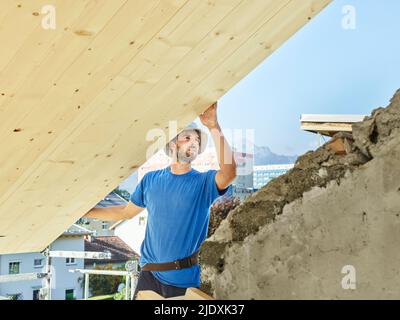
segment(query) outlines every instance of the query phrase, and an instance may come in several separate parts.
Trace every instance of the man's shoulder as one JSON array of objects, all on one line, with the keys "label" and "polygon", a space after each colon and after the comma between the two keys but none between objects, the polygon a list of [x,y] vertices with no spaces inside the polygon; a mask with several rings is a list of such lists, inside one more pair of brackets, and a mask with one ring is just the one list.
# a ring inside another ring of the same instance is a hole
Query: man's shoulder
[{"label": "man's shoulder", "polygon": [[206,175],[212,175],[217,173],[218,171],[219,170],[211,169],[209,170],[208,170],[204,172],[202,172]]},{"label": "man's shoulder", "polygon": [[162,168],[160,169],[152,170],[147,172],[146,174],[151,175],[152,175],[165,171],[166,168]]},{"label": "man's shoulder", "polygon": [[[168,171],[168,167],[165,167],[165,168],[149,171],[144,174],[143,179],[150,180],[156,178],[163,178],[167,179],[171,177]],[[219,171],[212,169],[204,171],[199,171],[193,168],[190,174],[193,178],[193,176],[202,177],[207,177],[211,175],[214,175]]]},{"label": "man's shoulder", "polygon": [[193,171],[193,174],[200,176],[204,176],[204,177],[206,176],[215,174],[218,170],[211,169],[203,171],[204,170],[197,170],[193,168],[192,173]]},{"label": "man's shoulder", "polygon": [[218,171],[213,169],[209,169],[211,170],[201,171],[197,171],[196,173],[196,177],[200,180],[205,183],[208,181],[214,180],[215,178],[215,176]]},{"label": "man's shoulder", "polygon": [[152,179],[159,177],[161,177],[166,174],[166,172],[167,168],[161,168],[163,169],[158,169],[146,172],[143,176],[143,179],[149,180]]}]

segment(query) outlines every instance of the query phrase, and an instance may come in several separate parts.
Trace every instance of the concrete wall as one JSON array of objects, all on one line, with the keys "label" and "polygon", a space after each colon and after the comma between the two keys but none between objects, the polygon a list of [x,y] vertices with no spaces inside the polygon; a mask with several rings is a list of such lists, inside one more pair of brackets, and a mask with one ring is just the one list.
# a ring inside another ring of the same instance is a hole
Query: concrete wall
[{"label": "concrete wall", "polygon": [[[202,278],[204,287],[218,299],[400,299],[400,126],[400,90],[387,110],[381,109],[354,130],[355,145],[365,147],[362,153],[367,157],[363,160],[350,162],[352,154],[344,156],[331,155],[322,149],[301,157],[294,170],[262,189],[241,206],[231,212],[216,231],[204,244],[201,252]],[[361,147],[354,147],[353,152],[360,156]]]},{"label": "concrete wall", "polygon": [[[264,226],[257,234],[247,237],[244,242],[234,243],[225,253],[225,268],[221,274],[208,270],[214,276],[218,274],[213,280],[216,298],[225,299],[360,299],[400,298],[400,250],[400,169],[400,139],[395,139],[382,156],[373,160],[343,180],[340,185],[333,181],[325,188],[316,188],[304,194],[303,198],[295,201],[284,207],[282,214],[278,216],[275,222]],[[342,268],[347,265],[355,266],[356,290],[342,288]],[[208,272],[205,266],[204,275]]]}]

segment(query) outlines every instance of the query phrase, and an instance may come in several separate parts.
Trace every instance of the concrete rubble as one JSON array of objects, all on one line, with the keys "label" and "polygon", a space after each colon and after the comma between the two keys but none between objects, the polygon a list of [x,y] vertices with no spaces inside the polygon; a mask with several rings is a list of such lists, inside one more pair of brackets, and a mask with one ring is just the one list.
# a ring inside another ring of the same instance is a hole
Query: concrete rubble
[{"label": "concrete rubble", "polygon": [[[345,153],[335,152],[330,146],[331,140],[322,146],[299,157],[293,169],[272,181],[250,197],[241,205],[230,212],[211,237],[206,240],[200,252],[200,262],[202,269],[202,289],[218,299],[331,299],[400,298],[400,255],[398,251],[400,244],[400,90],[398,90],[386,108],[378,108],[362,122],[353,125],[353,136],[338,134],[334,139],[343,138]],[[344,271],[349,264],[356,271],[353,281],[357,289],[347,289],[343,283],[345,275]]]}]

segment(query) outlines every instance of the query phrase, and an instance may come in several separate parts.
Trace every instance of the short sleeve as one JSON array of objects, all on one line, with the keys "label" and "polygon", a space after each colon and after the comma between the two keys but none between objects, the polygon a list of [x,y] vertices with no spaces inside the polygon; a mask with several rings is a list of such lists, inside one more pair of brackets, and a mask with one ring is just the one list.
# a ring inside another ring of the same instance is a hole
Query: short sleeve
[{"label": "short sleeve", "polygon": [[207,173],[205,191],[210,204],[211,205],[218,197],[226,194],[230,187],[231,186],[229,186],[223,190],[220,191],[217,186],[215,179],[215,177],[218,171],[216,170],[209,170]]},{"label": "short sleeve", "polygon": [[146,206],[144,192],[145,192],[146,174],[141,180],[132,194],[131,193],[130,200],[131,202],[140,207],[145,208]]}]

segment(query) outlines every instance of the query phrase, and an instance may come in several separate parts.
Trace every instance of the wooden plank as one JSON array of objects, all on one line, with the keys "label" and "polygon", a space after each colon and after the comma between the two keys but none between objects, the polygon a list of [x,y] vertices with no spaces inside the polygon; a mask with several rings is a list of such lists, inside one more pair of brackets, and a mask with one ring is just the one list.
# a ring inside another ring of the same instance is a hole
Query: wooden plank
[{"label": "wooden plank", "polygon": [[136,300],[165,300],[165,298],[157,293],[151,290],[140,290],[142,291],[138,291],[137,295]]},{"label": "wooden plank", "polygon": [[[26,80],[17,75],[12,84],[19,92],[12,101],[0,101],[0,118],[0,130],[2,138],[7,141],[0,159],[0,253],[39,251],[52,241],[144,162],[147,149],[153,142],[146,140],[146,134],[153,126],[168,132],[169,120],[177,120],[179,129],[183,127],[212,102],[218,99],[326,5],[328,0],[281,1],[253,0],[189,1],[167,0],[143,4],[142,10],[133,11],[135,2],[114,4],[112,14],[105,9],[109,2],[95,1],[104,8],[98,12],[86,11],[87,22],[75,25],[83,30],[94,30],[95,34],[86,36],[63,34],[53,39],[57,50],[47,55],[37,54],[42,60],[39,66],[52,65],[48,70],[26,62]],[[13,64],[22,59],[22,54]]]},{"label": "wooden plank", "polygon": [[142,290],[138,292],[136,300],[214,300],[214,298],[196,288],[187,288],[185,294],[186,295],[167,298],[165,298],[157,293],[157,292],[150,290]]},{"label": "wooden plank", "polygon": [[[84,10],[89,11],[97,8],[88,0],[83,0],[74,5],[72,9],[70,4],[64,0],[53,5],[56,10],[56,30],[44,30],[39,24],[31,30],[31,34],[20,46],[13,54],[13,56],[1,70],[0,77],[0,87],[9,99],[4,101],[0,105],[0,112],[5,112],[5,106],[13,100],[9,96],[18,94],[18,90],[24,82],[26,82],[34,69],[40,68],[41,64],[44,60],[48,63],[48,56],[54,54],[57,49],[55,46],[58,40],[64,42],[66,38],[59,39],[65,35],[71,33],[68,28],[74,24],[77,20],[86,19],[85,15],[81,15]],[[5,23],[6,28],[2,32],[10,34],[12,30],[8,30],[9,24]],[[51,65],[46,65],[44,70],[48,71]],[[26,57],[26,52],[31,52],[28,60]],[[36,4],[36,8],[40,9],[43,6]],[[8,59],[0,59],[3,63]],[[40,14],[39,21],[44,17]],[[75,57],[71,55],[71,60]],[[67,64],[65,60],[63,64]],[[3,2],[0,7],[3,7]],[[29,26],[26,27],[29,31]]]},{"label": "wooden plank", "polygon": [[208,295],[200,290],[196,288],[187,288],[185,295],[181,296],[177,296],[168,298],[165,298],[154,291],[150,290],[144,290],[138,291],[137,298],[136,300],[214,300],[214,298]]},{"label": "wooden plank", "polygon": [[308,123],[305,122],[301,123],[301,129],[303,130],[317,132],[341,132],[339,131],[348,132],[352,132],[352,124],[350,123]]},{"label": "wooden plank", "polygon": [[[50,78],[47,83],[41,82],[38,88],[33,89],[33,92],[47,91],[50,86],[50,91],[40,103],[29,97],[23,103],[19,100],[8,108],[15,111],[11,114],[15,116],[3,121],[9,124],[3,126],[2,136],[6,136],[10,139],[9,148],[3,151],[14,155],[11,159],[6,159],[0,163],[5,172],[13,172],[12,176],[3,176],[0,183],[0,192],[11,191],[8,186],[19,178],[24,167],[31,164],[35,156],[42,155],[39,161],[43,161],[43,151],[50,143],[57,144],[63,141],[64,137],[69,135],[70,131],[75,130],[73,119],[78,124],[82,122],[81,118],[92,111],[87,112],[85,108],[90,98],[102,91],[102,87],[110,82],[108,78],[115,75],[110,71],[120,70],[123,60],[127,64],[137,49],[132,50],[130,54],[124,57],[112,55],[127,47],[132,36],[140,35],[138,46],[142,42],[148,41],[153,35],[152,31],[148,28],[150,23],[154,24],[156,20],[166,20],[170,17],[167,6],[168,1],[163,1],[154,14],[147,19],[143,19],[139,29],[135,19],[131,19],[132,23],[131,27],[120,21],[126,21],[130,12],[145,13],[135,6],[148,10],[154,9],[154,2],[152,6],[139,6],[144,3],[137,2],[129,2],[129,6],[120,11],[125,14],[125,18],[117,16],[115,20],[118,24],[109,26],[113,30],[112,34],[108,33],[102,37],[98,36],[90,47],[107,47],[110,37],[114,39],[116,31],[120,33],[121,27],[127,27],[123,39],[119,39],[119,44],[113,45],[114,50],[98,50],[100,57],[96,56],[95,62],[91,62],[91,58],[85,52],[79,61],[69,68],[66,82],[71,83],[77,78],[91,85],[91,89],[77,83],[73,86],[60,84],[62,79],[54,89],[52,79],[46,75],[40,74],[31,77]],[[94,71],[93,76],[97,74],[95,79],[88,78],[86,71],[93,71],[96,65],[104,65],[114,57],[116,63],[108,66],[102,72]],[[54,66],[49,60],[47,70],[60,69],[59,56],[56,61]],[[76,86],[85,92],[81,97],[75,94]],[[179,7],[170,7],[170,14],[173,15]],[[17,136],[13,129],[17,125],[21,130]],[[29,163],[25,156],[27,152],[31,154]],[[60,97],[65,98],[54,107]],[[25,148],[18,148],[17,144],[23,144]],[[72,128],[63,132],[65,126]],[[84,73],[79,72],[84,68],[88,68]],[[24,114],[22,107],[28,110]],[[19,121],[17,116],[25,121]],[[62,46],[63,40],[60,44],[60,51]],[[31,141],[27,146],[26,141]],[[61,137],[58,133],[64,133]],[[43,130],[44,125],[48,128]]]},{"label": "wooden plank", "polygon": [[[112,34],[108,33],[104,39],[100,39],[91,46],[107,46],[110,36],[115,37],[115,33],[121,33],[120,31],[122,27],[127,27],[126,20],[132,21],[132,27],[124,29],[126,32],[125,38],[119,40],[119,45],[115,45],[114,51],[112,53],[118,49],[121,50],[121,46],[125,47],[130,46],[128,39],[132,39],[132,36],[138,36],[138,44],[140,47],[140,42],[145,42],[154,35],[154,30],[149,29],[149,26],[157,21],[167,21],[181,7],[174,5],[169,7],[167,6],[171,1],[164,1],[160,2],[157,2],[158,6],[154,13],[143,19],[139,16],[140,24],[138,29],[136,19],[129,19],[130,12],[135,12],[139,14],[146,14],[138,8],[145,8],[148,12],[152,9],[154,9],[154,1],[152,6],[143,6],[143,2],[129,2],[129,6],[120,12],[124,14],[124,17],[116,16],[115,21],[119,22],[115,25],[110,25],[108,26],[114,30]],[[56,132],[51,133],[58,139],[51,139],[44,132],[44,137],[42,136],[45,140],[41,141],[35,137],[37,143],[32,145],[28,151],[26,147],[22,149],[15,146],[20,141],[21,144],[21,137],[16,137],[20,140],[12,140],[12,143],[8,144],[10,150],[4,150],[14,155],[12,159],[5,159],[11,167],[7,167],[7,163],[1,163],[2,167],[6,169],[4,172],[11,172],[15,173],[13,177],[6,177],[1,180],[0,189],[2,186],[3,195],[2,199],[15,192],[7,186],[10,185],[4,183],[5,181],[12,182],[20,177],[15,171],[23,171],[21,170],[15,170],[15,168],[22,169],[24,163],[32,167],[36,164],[28,163],[34,158],[34,154],[41,155],[41,158],[38,159],[36,163],[42,163],[44,159],[46,159],[48,155],[41,150],[45,149],[44,143],[54,143],[54,147],[50,149],[52,150],[69,135],[71,131],[75,129],[73,126],[70,130],[66,130],[63,135],[57,137]],[[58,84],[59,90],[53,89],[56,91],[52,97],[53,101],[48,103],[48,108],[39,105],[33,106],[37,108],[37,116],[30,119],[26,117],[33,129],[37,128],[42,129],[42,127],[37,125],[38,122],[43,122],[43,116],[49,115],[54,117],[54,112],[57,114],[63,106],[59,106],[58,108],[54,109],[54,102],[64,93],[65,96],[65,86],[59,85]],[[82,64],[74,68],[69,74],[71,80],[66,80],[69,82],[75,78],[81,74],[77,70],[82,69],[82,65],[86,66],[90,63],[84,55]],[[116,60],[117,66],[113,65],[115,69],[119,69],[122,60],[128,63],[132,55],[135,55],[136,50],[134,49],[129,56],[127,54],[123,60],[119,55]],[[67,104],[74,98],[67,95],[64,100],[65,102],[65,108],[71,110],[71,103]],[[109,52],[104,61],[97,59],[96,64],[102,64],[111,59],[112,56]],[[102,88],[96,87],[92,90],[93,95],[98,94],[101,89]],[[64,119],[64,124],[71,125],[71,119]],[[26,152],[30,152],[32,155],[28,161],[25,156]],[[101,81],[108,83],[109,82],[108,78],[99,77]],[[57,128],[61,131],[62,127],[62,123],[56,122]],[[172,1],[175,5],[177,2],[180,6],[185,1]],[[29,130],[29,123],[26,126],[22,125],[28,133]],[[54,123],[58,119],[50,119],[49,122],[54,125]],[[110,67],[106,67],[105,71],[109,71],[114,70]],[[80,124],[83,120],[79,118],[75,122]],[[93,80],[85,78],[85,81],[93,83]],[[58,65],[54,65],[50,69],[57,69]],[[51,87],[53,83],[50,81],[47,85]],[[13,112],[17,117],[20,113],[18,112]],[[29,172],[24,172],[25,176],[29,176]],[[45,91],[45,84],[40,84],[43,88]],[[85,93],[85,98],[88,98],[89,94]],[[20,181],[25,181],[24,177],[21,177]],[[73,93],[75,92],[72,89],[67,91]],[[82,112],[85,106],[82,102]],[[34,111],[29,110],[29,113],[34,114]],[[46,76],[38,75],[42,78],[46,78]],[[78,104],[83,101],[77,101],[76,104]],[[8,132],[10,132],[12,127],[10,127]],[[105,75],[100,73],[101,77]],[[12,167],[14,165],[14,170],[12,171]],[[107,12],[111,10],[103,10]],[[30,102],[28,98],[26,102]],[[48,130],[52,130],[49,126]],[[35,134],[31,132],[31,136]],[[83,118],[86,113],[83,113]],[[66,164],[71,163],[67,161]],[[147,28],[150,31],[146,31]]]},{"label": "wooden plank", "polygon": [[[134,101],[140,98],[142,108],[134,111],[143,124],[152,123],[155,112],[161,113],[163,109],[156,106],[162,106],[163,101],[170,101],[174,104],[173,99],[183,87],[182,80],[185,84],[190,75],[211,70],[213,65],[224,60],[225,56],[230,54],[235,49],[235,41],[231,40],[232,37],[237,38],[236,43],[243,43],[247,38],[242,36],[251,30],[255,31],[282,8],[287,2],[277,2],[273,0],[254,0],[254,6],[247,6],[248,2],[242,2],[232,10],[229,16],[221,21],[217,26],[217,30],[226,30],[220,41],[215,41],[215,37],[219,37],[214,30],[208,33],[192,51],[182,59],[177,59],[178,65],[164,77],[143,98],[143,87],[137,91],[132,88],[110,108],[106,104],[104,113],[99,112],[91,116],[86,122],[94,124],[82,132],[76,131],[82,136],[78,137],[71,136],[67,139],[75,139],[75,141],[84,141],[84,145],[76,144],[73,151],[69,150],[67,155],[60,156],[59,159],[70,159],[70,155],[77,154],[82,154],[83,150],[88,150],[94,146],[85,142],[92,139],[99,139],[104,140],[113,135],[114,128],[113,121],[117,121],[116,117],[129,117],[132,112],[130,101]],[[195,56],[203,56],[208,47],[211,56],[217,55],[217,62],[210,63],[210,67],[201,68],[201,64],[196,64],[191,61],[200,60]],[[249,29],[244,29],[239,25],[240,34],[231,35],[237,28],[237,22],[240,16],[252,16],[254,19],[245,19]],[[93,167],[89,167],[90,171],[79,175],[81,181],[87,173],[87,179],[94,176]],[[172,81],[170,74],[182,74],[181,81]],[[105,188],[109,186],[109,179],[98,180],[98,184],[105,184]],[[111,143],[116,146],[122,142],[117,138]],[[232,46],[229,52],[225,47],[227,42]],[[167,96],[161,94],[154,96],[155,92],[166,92]],[[166,122],[167,118],[161,118],[161,127]],[[123,151],[129,150],[130,146],[118,148]],[[39,228],[34,237],[38,236],[43,232]],[[196,86],[196,81],[192,79],[190,86]],[[75,184],[69,189],[70,195],[74,190]],[[180,105],[170,106],[174,111]],[[63,174],[64,169],[60,166],[59,173]],[[56,216],[51,223],[57,225]],[[107,119],[107,123],[102,125],[102,119]],[[144,141],[143,150],[149,145]],[[153,110],[149,110],[145,106],[153,106]],[[136,162],[143,163],[143,157]],[[141,132],[147,130],[135,128]],[[104,169],[109,164],[102,164]],[[168,104],[165,109],[170,110]],[[45,173],[49,169],[43,169]],[[183,122],[182,127],[187,124]],[[110,166],[109,170],[114,170]]]},{"label": "wooden plank", "polygon": [[126,271],[109,270],[105,270],[87,269],[70,269],[69,272],[73,273],[92,274],[96,275],[115,276],[128,276],[131,274],[130,273]]},{"label": "wooden plank", "polygon": [[[20,47],[22,42],[25,41],[36,28],[40,26],[41,22],[40,16],[38,14],[41,9],[43,1],[37,0],[24,1],[19,3],[14,0],[2,0],[0,3],[0,21],[1,25],[0,32],[1,45],[0,56],[0,71],[2,71],[5,65],[11,60],[15,53]],[[49,1],[47,3],[51,4],[53,2]]]},{"label": "wooden plank", "polygon": [[[13,154],[13,158],[0,159],[0,166],[5,169],[0,173],[0,192],[3,193],[8,188],[9,184],[14,182],[24,171],[27,151],[31,156],[31,160],[45,149],[45,143],[54,140],[59,132],[55,130],[55,125],[61,132],[62,128],[58,124],[62,118],[61,105],[60,101],[69,102],[70,114],[76,115],[76,111],[71,113],[71,105],[79,105],[82,101],[75,101],[68,93],[75,94],[76,86],[72,89],[70,84],[56,86],[52,85],[57,82],[57,77],[64,72],[65,67],[73,63],[77,56],[87,56],[86,49],[88,45],[88,37],[77,36],[74,30],[90,30],[94,33],[102,29],[126,0],[106,2],[110,4],[105,7],[105,2],[97,2],[102,5],[88,7],[86,12],[78,18],[79,27],[75,25],[70,32],[59,39],[58,44],[52,53],[27,80],[22,88],[23,92],[16,91],[13,99],[0,107],[3,113],[9,115],[1,123],[0,135],[11,142],[5,146],[4,153]],[[50,105],[45,103],[41,98],[52,94],[53,100]],[[45,122],[45,115],[54,115],[51,124]],[[82,76],[75,70],[74,78]],[[69,48],[65,49],[65,43],[70,43]],[[15,128],[22,129],[16,135]],[[50,107],[53,112],[49,112],[46,106]],[[48,31],[38,30],[39,34]],[[34,52],[36,43],[32,43]],[[71,117],[67,117],[64,121],[69,121]],[[64,8],[63,12],[70,12]],[[22,144],[24,148],[17,147]],[[4,176],[5,172],[10,174]],[[75,100],[80,99],[75,96]],[[21,163],[20,159],[24,159]]]},{"label": "wooden plank", "polygon": [[[199,114],[203,105],[215,100],[223,93],[227,92],[229,88],[239,81],[244,77],[268,56],[276,50],[308,21],[310,20],[331,2],[330,0],[307,0],[303,1],[290,1],[279,13],[275,15],[269,20],[255,33],[250,36],[245,44],[239,48],[227,59],[214,70],[200,85],[196,90],[200,99],[193,100],[189,102],[193,105],[196,113]],[[228,84],[224,87],[219,84]],[[234,63],[237,67],[233,68]]]},{"label": "wooden plank", "polygon": [[[209,14],[205,15],[209,9],[208,6],[203,7],[201,11],[197,14],[200,16],[204,16],[205,21],[202,22],[204,23],[198,27],[205,29],[201,26],[210,24],[210,19],[218,21],[222,18],[227,6],[227,2],[231,6],[235,6],[235,1],[220,1],[221,5],[215,6],[212,10],[216,10],[217,14]],[[105,106],[103,102],[104,106],[111,115],[107,115],[104,119],[107,119],[107,123],[108,129],[114,131],[114,125],[112,121],[111,121],[114,114],[119,114],[117,115],[122,116],[120,112],[115,112],[113,108],[111,111],[107,103]],[[185,17],[180,17],[177,20],[172,22],[174,25],[174,32],[170,35],[174,36],[176,32],[180,32],[182,35],[182,30],[176,26],[183,28],[187,28],[185,25],[181,26],[181,20]],[[44,177],[40,184],[49,185],[54,184],[54,182],[58,180],[56,176],[45,176],[45,173],[42,176]],[[88,150],[88,146],[86,144],[82,146],[81,144],[76,146],[80,149],[69,153],[72,154],[76,154],[84,152],[84,150]],[[90,141],[92,134],[93,136],[93,131],[90,131],[83,134],[85,137],[84,139],[80,140],[85,142],[89,140]],[[101,129],[96,133],[94,135],[93,139],[100,139],[99,134],[105,131],[105,136],[109,135],[108,131],[103,130],[105,129]],[[64,170],[66,168],[57,164],[55,165],[59,167],[61,176],[65,175]],[[87,120],[85,121],[94,123],[95,122],[101,124],[101,120]],[[92,105],[98,109],[101,102],[96,102]],[[63,163],[67,166],[74,160],[68,160]],[[60,204],[56,204],[54,210],[60,210]],[[103,96],[113,95],[109,91]],[[162,29],[162,33],[165,35],[168,31]],[[59,139],[65,143],[65,137]],[[96,144],[90,144],[91,147],[96,147]],[[174,58],[179,62],[179,56]],[[38,197],[32,194],[32,198],[36,198]],[[83,123],[81,119],[78,123],[79,124]],[[20,158],[23,159],[23,151]],[[171,29],[169,25],[166,30]],[[162,12],[162,15],[165,16],[165,12]],[[161,18],[160,16],[156,18],[159,20]],[[40,192],[40,189],[36,188],[37,191]],[[36,223],[32,219],[32,224]],[[200,39],[203,35],[199,35]],[[48,172],[47,169],[43,172]],[[126,105],[129,107],[131,104]],[[13,223],[11,220],[10,225]],[[110,98],[108,97],[108,103]],[[15,162],[13,159],[13,165]],[[57,238],[56,234],[54,237]],[[48,179],[46,182],[46,177]],[[206,34],[206,31],[203,32]],[[138,61],[141,63],[141,60]],[[190,11],[187,12],[190,13]],[[197,2],[192,2],[195,3]],[[213,22],[216,23],[218,22]],[[82,175],[77,175],[80,176]]]},{"label": "wooden plank", "polygon": [[196,288],[188,288],[186,291],[184,298],[186,300],[214,300],[214,298],[208,295],[200,290]]},{"label": "wooden plank", "polygon": [[300,122],[304,122],[306,123],[310,122],[315,123],[352,123],[359,122],[363,121],[366,116],[366,115],[343,114],[342,114],[302,114],[300,118]]}]

